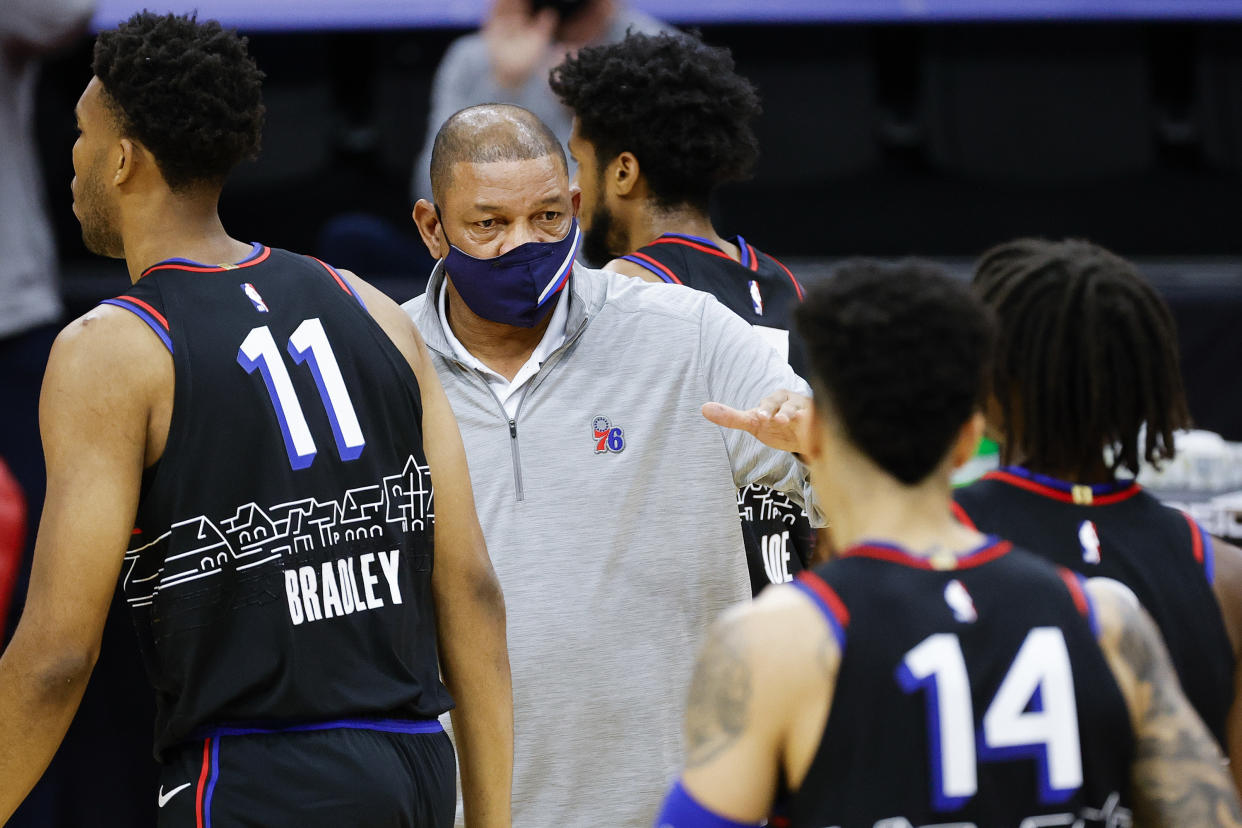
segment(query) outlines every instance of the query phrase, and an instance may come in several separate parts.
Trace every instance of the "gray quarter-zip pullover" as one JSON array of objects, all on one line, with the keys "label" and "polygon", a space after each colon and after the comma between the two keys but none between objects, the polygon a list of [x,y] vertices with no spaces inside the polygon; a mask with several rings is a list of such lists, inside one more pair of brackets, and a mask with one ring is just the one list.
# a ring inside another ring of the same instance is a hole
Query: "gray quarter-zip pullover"
[{"label": "gray quarter-zip pullover", "polygon": [[481,374],[454,359],[433,300],[445,284],[442,263],[431,275],[427,293],[403,305],[421,330],[460,425],[483,532],[505,595],[515,711],[514,826],[650,826],[669,780],[681,769],[681,721],[692,665],[708,626],[726,607],[750,597],[749,585],[735,491],[754,482],[786,492],[802,506],[811,494],[804,469],[790,454],[769,449],[748,434],[717,427],[702,417],[700,405],[711,400],[746,409],[781,387],[809,394],[807,386],[751,327],[707,293],[575,266],[571,279],[566,340],[533,375],[516,415],[510,419]]}]

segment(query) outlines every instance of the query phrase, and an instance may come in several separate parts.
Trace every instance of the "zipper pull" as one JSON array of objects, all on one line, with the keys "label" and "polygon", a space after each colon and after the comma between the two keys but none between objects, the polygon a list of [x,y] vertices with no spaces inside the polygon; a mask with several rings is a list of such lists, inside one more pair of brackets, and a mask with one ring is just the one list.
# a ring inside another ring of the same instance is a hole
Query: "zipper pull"
[{"label": "zipper pull", "polygon": [[511,438],[516,439],[517,435],[516,423],[515,419],[511,419],[508,421]]}]

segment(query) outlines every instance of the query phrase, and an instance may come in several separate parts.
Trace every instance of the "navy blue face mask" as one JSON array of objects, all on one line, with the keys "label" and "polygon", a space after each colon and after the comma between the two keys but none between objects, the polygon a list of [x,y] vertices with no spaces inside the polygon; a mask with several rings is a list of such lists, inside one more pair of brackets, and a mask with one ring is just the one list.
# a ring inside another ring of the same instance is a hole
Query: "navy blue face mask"
[{"label": "navy blue face mask", "polygon": [[457,292],[471,311],[480,317],[495,322],[520,327],[533,327],[543,319],[550,304],[566,284],[581,243],[581,234],[575,217],[565,237],[555,242],[527,242],[497,257],[476,259],[449,242],[450,251],[444,259],[444,268]]}]

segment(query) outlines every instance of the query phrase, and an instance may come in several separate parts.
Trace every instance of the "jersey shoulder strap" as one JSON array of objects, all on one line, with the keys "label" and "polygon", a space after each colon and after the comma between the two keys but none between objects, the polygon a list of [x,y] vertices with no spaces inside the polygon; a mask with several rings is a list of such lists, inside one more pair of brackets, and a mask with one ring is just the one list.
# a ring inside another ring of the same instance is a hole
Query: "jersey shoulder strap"
[{"label": "jersey shoulder strap", "polygon": [[123,293],[115,297],[103,300],[99,303],[121,308],[133,314],[149,326],[170,353],[174,352],[170,325],[165,311],[163,298],[157,281],[148,277],[140,280]]}]

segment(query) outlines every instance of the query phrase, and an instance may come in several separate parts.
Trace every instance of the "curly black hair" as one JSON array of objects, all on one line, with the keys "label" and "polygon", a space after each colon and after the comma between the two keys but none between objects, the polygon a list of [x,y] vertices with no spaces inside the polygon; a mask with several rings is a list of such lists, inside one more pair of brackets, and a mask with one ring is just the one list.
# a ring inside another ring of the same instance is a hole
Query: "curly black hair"
[{"label": "curly black hair", "polygon": [[258,156],[265,110],[260,92],[263,75],[247,52],[247,39],[213,21],[198,22],[195,15],[159,15],[143,10],[112,30],[100,33],[95,43],[92,69],[103,85],[105,100],[124,134],[137,140],[152,153],[167,184],[175,191],[205,184],[220,185],[238,162]]},{"label": "curly black hair", "polygon": [[966,285],[951,278],[938,265],[916,260],[887,264],[869,260],[854,260],[839,267],[832,277],[810,289],[795,314],[798,329],[805,342],[817,398],[826,397],[850,441],[882,469],[908,486],[926,479],[944,459],[963,425],[982,406],[989,355],[995,334],[992,316]]},{"label": "curly black hair", "polygon": [[657,204],[666,207],[692,206],[704,210],[714,189],[723,183],[748,179],[758,154],[758,144],[751,125],[762,109],[754,85],[736,73],[729,50],[710,46],[689,35],[629,33],[622,42],[584,49],[552,70],[549,84],[576,116],[580,135],[594,145],[601,169],[621,152],[630,151],[637,159]]},{"label": "curly black hair", "polygon": [[1056,241],[1020,239],[989,249],[976,266],[974,289],[1000,320],[992,384],[1003,418],[1002,460],[1019,460],[1038,472],[1082,479],[1098,466],[1106,448],[1111,450],[1111,471],[1124,467],[1137,475],[1141,458],[1155,464],[1174,455],[1174,431],[1191,424],[1180,372],[1175,325],[1167,305],[1129,262],[1099,246],[1080,240]]}]

